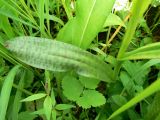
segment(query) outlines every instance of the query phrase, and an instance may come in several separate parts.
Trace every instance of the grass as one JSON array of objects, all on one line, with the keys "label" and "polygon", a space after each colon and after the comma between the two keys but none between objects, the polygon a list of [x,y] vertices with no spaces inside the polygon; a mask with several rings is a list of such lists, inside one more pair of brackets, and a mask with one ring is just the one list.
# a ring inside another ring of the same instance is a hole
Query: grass
[{"label": "grass", "polygon": [[[160,37],[157,31],[160,24],[160,14],[159,9],[160,2],[155,0],[132,0],[132,6],[129,10],[113,11],[115,0],[92,0],[88,1],[84,0],[42,0],[38,1],[34,0],[20,0],[16,1],[12,0],[0,0],[0,15],[1,19],[0,24],[0,120],[53,120],[57,119],[74,120],[138,120],[158,120],[160,115],[159,105],[158,101],[160,100],[159,93],[159,74],[160,64],[159,57],[160,45],[158,41]],[[110,15],[111,11],[115,13]]]}]

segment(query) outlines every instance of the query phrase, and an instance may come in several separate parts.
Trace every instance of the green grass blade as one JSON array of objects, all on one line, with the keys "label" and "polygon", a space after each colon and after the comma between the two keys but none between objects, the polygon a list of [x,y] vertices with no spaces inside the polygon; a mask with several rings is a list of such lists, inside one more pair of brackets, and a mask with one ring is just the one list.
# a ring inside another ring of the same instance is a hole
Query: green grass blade
[{"label": "green grass blade", "polygon": [[160,43],[158,42],[159,43],[155,43],[149,44],[145,46],[139,48],[130,52],[125,53],[124,56],[125,57],[121,57],[123,58],[119,60],[126,60],[131,59],[129,60],[136,59],[155,59],[155,58],[159,59],[160,57],[159,53],[160,51]]},{"label": "green grass blade", "polygon": [[113,113],[108,119],[109,120],[120,114],[134,105],[147,97],[160,90],[160,79],[157,80],[144,90],[135,97],[128,102]]},{"label": "green grass blade", "polygon": [[[17,89],[13,103],[12,111],[12,115],[10,116],[12,116],[12,120],[18,120],[18,116],[20,108],[22,103],[20,102],[22,94],[22,91],[21,91]],[[18,87],[21,89],[23,89],[24,85],[24,83],[26,72],[24,71],[22,71],[21,78],[19,82]]]},{"label": "green grass blade", "polygon": [[[20,22],[33,28],[38,29],[35,22],[31,21],[30,17],[29,19],[28,16],[25,15],[19,11],[7,2],[3,0],[1,0],[0,7],[0,14],[1,14],[8,17]],[[18,17],[21,16],[21,18]]]},{"label": "green grass blade", "polygon": [[5,120],[5,117],[8,105],[9,100],[12,87],[14,79],[14,77],[15,77],[18,70],[19,70],[20,66],[15,66],[9,73],[6,78],[3,84],[1,92],[0,101],[0,120]]},{"label": "green grass blade", "polygon": [[0,45],[0,56],[11,62],[11,63],[16,65],[17,64],[19,63],[14,59],[13,60],[13,56],[12,58],[11,55],[1,43]]},{"label": "green grass blade", "polygon": [[159,55],[160,51],[160,50],[150,50],[152,51],[148,51],[136,53],[128,56],[128,55],[124,57],[121,59],[119,60],[131,60],[144,59],[160,59],[160,53]]},{"label": "green grass blade", "polygon": [[30,65],[34,67],[48,70],[62,72],[73,70],[79,74],[83,76],[90,77],[108,82],[112,81],[112,78],[113,72],[110,66],[95,56],[90,53],[75,46],[65,43],[59,41],[41,38],[31,37],[19,37],[7,42],[7,48],[16,56],[25,63]]},{"label": "green grass blade", "polygon": [[17,65],[21,65],[25,68],[32,71],[32,70],[29,66],[22,62],[23,61],[17,60],[19,59],[15,57],[17,56],[13,56],[1,43],[0,46],[0,56],[13,64],[15,65],[19,64]]},{"label": "green grass blade", "polygon": [[[50,20],[49,7],[49,0],[45,0],[45,8],[46,14],[47,26],[47,30],[50,35]],[[44,15],[45,17],[45,14]]]},{"label": "green grass blade", "polygon": [[45,31],[44,18],[44,10],[45,4],[45,0],[41,0],[37,2],[39,2],[39,11],[38,15],[39,13],[40,26],[41,36],[45,35]]},{"label": "green grass blade", "polygon": [[9,39],[13,38],[15,35],[13,31],[13,29],[10,23],[9,22],[8,17],[7,17],[3,15],[1,15],[0,28],[2,29]]},{"label": "green grass blade", "polygon": [[[135,33],[137,26],[140,21],[140,20],[143,16],[144,13],[149,5],[152,1],[153,0],[133,0],[133,3],[131,11],[131,17],[127,26],[127,31],[126,31],[122,42],[121,45],[120,49],[118,53],[117,58],[119,59],[123,57]],[[118,62],[117,63],[117,64],[114,70],[114,74],[116,80],[119,73],[121,66],[122,62],[120,61]]]},{"label": "green grass blade", "polygon": [[69,20],[73,18],[72,14],[70,10],[70,5],[69,7],[67,3],[71,3],[70,2],[69,0],[61,0],[61,2],[63,6],[67,16]]},{"label": "green grass blade", "polygon": [[137,26],[140,21],[140,20],[143,16],[144,12],[145,12],[149,5],[152,1],[153,0],[134,0],[133,2],[133,6],[131,11],[131,15],[132,15],[130,19],[129,23],[127,27],[127,30],[123,39],[122,44],[119,51],[118,56],[118,58],[124,57],[123,56],[130,43],[135,32]]},{"label": "green grass blade", "polygon": [[53,15],[51,15],[45,14],[45,19],[48,20],[48,19],[58,23],[63,26],[64,26],[64,22],[59,18]]},{"label": "green grass blade", "polygon": [[142,52],[151,51],[152,50],[156,50],[160,49],[160,42],[156,42],[158,43],[152,43],[145,46],[139,48],[135,50],[131,51],[125,54],[127,54],[128,55],[137,53]]}]

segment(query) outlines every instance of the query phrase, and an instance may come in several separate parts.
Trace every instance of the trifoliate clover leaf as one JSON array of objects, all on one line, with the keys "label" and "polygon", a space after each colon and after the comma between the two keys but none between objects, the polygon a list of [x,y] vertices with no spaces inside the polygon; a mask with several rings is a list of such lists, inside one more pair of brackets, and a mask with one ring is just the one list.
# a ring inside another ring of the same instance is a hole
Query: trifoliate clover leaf
[{"label": "trifoliate clover leaf", "polygon": [[80,76],[79,81],[80,79],[80,81],[84,86],[86,88],[93,89],[97,88],[97,86],[100,81],[100,80],[95,79],[91,78],[87,78],[87,77]]},{"label": "trifoliate clover leaf", "polygon": [[104,104],[105,104],[106,100],[104,96],[102,94],[95,90],[84,90],[83,95],[83,96],[78,99],[77,102],[78,105],[84,107],[82,108],[87,108],[85,109],[92,107],[90,106],[96,107],[100,106]]},{"label": "trifoliate clover leaf", "polygon": [[73,76],[69,75],[68,75],[64,77],[62,81],[62,85],[63,91],[64,96],[68,98],[70,100],[76,101],[80,96],[82,94],[83,90],[83,86],[78,79]]}]

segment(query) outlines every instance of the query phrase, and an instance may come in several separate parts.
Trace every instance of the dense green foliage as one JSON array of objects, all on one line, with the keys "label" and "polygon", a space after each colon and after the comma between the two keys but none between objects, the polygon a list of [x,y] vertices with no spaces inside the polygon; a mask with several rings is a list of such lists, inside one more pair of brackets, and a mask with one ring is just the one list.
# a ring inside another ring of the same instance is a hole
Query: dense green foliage
[{"label": "dense green foliage", "polygon": [[0,0],[0,91],[0,120],[95,120],[160,120],[160,92],[159,94],[160,86],[160,42],[158,42],[160,38],[159,34],[160,20],[160,0],[131,0],[130,2],[126,0],[37,0]]}]

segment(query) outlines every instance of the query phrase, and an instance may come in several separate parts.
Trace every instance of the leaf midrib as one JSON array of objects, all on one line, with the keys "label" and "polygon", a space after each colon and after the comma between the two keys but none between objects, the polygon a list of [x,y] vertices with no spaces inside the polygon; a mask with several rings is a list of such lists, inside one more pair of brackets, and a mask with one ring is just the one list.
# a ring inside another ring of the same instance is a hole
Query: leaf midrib
[{"label": "leaf midrib", "polygon": [[92,13],[96,3],[96,0],[94,0],[94,2],[92,6],[91,10],[88,16],[87,21],[82,32],[82,35],[81,35],[79,47],[81,47],[82,41],[84,37],[85,32],[87,28],[88,24],[90,20],[90,17]]}]

